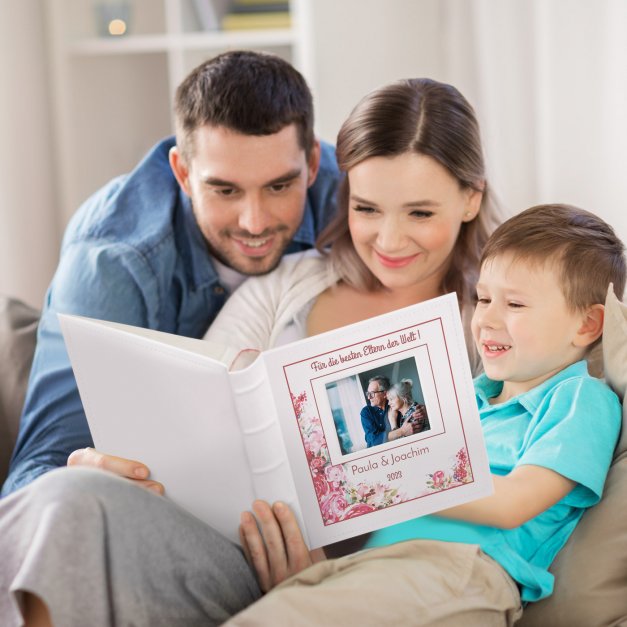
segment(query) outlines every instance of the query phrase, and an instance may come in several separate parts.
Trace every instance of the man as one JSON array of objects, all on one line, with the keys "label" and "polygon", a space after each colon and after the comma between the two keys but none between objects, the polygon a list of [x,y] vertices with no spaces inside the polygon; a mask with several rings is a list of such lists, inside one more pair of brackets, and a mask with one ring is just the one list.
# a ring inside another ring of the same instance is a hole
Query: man
[{"label": "man", "polygon": [[130,174],[114,179],[85,202],[69,224],[64,238],[59,265],[47,294],[18,439],[2,494],[6,495],[53,468],[65,465],[70,452],[93,445],[56,316],[60,312],[89,316],[198,338],[202,336],[230,293],[248,275],[266,274],[278,264],[283,254],[312,247],[317,233],[327,224],[335,209],[335,194],[339,175],[332,146],[319,143],[313,136],[313,108],[311,94],[302,76],[288,63],[275,56],[251,52],[228,52],[198,66],[178,88],[175,101],[176,137],[161,141]]},{"label": "man", "polygon": [[389,424],[387,418],[387,402],[386,393],[390,386],[389,377],[377,375],[369,379],[367,391],[366,395],[369,401],[368,405],[364,406],[360,413],[361,420],[364,431],[367,447],[371,447],[384,443],[387,439],[387,434],[389,431]]}]

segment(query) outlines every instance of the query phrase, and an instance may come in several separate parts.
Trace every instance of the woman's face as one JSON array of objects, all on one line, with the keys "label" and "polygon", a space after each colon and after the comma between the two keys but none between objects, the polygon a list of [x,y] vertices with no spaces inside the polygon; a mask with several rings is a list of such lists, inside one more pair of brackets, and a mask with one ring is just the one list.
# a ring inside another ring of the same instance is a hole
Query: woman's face
[{"label": "woman's face", "polygon": [[429,156],[406,153],[392,157],[371,157],[347,171],[350,190],[348,219],[351,236],[358,255],[374,275],[390,290],[415,291],[420,299],[439,296],[441,282],[448,269],[452,252],[463,222],[472,220],[480,210],[481,192],[461,188],[458,181],[441,165]]},{"label": "woman's face", "polygon": [[389,407],[396,411],[400,410],[403,404],[401,400],[398,396],[393,393],[388,392],[387,397]]}]

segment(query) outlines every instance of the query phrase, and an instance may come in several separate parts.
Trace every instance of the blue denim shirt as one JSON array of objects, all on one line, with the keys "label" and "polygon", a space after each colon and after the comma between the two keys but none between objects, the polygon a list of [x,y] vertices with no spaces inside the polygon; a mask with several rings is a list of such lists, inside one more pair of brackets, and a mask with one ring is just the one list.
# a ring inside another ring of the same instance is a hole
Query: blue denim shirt
[{"label": "blue denim shirt", "polygon": [[[85,202],[70,222],[64,236],[59,265],[47,293],[38,332],[38,339],[16,446],[12,457],[9,476],[1,493],[6,495],[51,469],[65,465],[70,452],[93,444],[57,319],[58,312],[82,315],[139,326],[196,338],[201,337],[226,300],[227,294],[213,266],[203,237],[193,215],[189,199],[180,189],[169,166],[168,154],[175,141],[173,136],[157,144],[132,173],[114,179]],[[333,146],[322,144],[320,169],[316,181],[308,190],[304,218],[287,253],[312,248],[317,234],[328,222],[335,210],[335,198],[339,175]]]}]

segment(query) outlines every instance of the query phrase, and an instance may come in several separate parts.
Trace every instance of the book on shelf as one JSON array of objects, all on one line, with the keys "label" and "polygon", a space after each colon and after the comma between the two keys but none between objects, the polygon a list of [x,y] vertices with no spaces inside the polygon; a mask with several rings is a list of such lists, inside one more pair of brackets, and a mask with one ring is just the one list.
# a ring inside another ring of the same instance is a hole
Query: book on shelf
[{"label": "book on shelf", "polygon": [[[234,350],[202,340],[76,316],[58,316],[95,446],[104,452],[142,461],[150,467],[154,479],[164,483],[168,497],[236,542],[240,513],[250,508],[254,499],[286,502],[294,510],[309,547],[322,546],[491,494],[492,485],[456,297],[452,294],[263,352]],[[385,374],[394,382],[412,378],[414,399],[425,406],[429,423],[424,431],[368,447],[359,413],[368,402],[366,392],[370,377]]]},{"label": "book on shelf", "polygon": [[282,28],[290,28],[291,24],[291,16],[289,11],[266,11],[264,12],[244,12],[236,13],[230,12],[224,15],[221,23],[222,29],[227,31],[238,30],[242,30]]}]

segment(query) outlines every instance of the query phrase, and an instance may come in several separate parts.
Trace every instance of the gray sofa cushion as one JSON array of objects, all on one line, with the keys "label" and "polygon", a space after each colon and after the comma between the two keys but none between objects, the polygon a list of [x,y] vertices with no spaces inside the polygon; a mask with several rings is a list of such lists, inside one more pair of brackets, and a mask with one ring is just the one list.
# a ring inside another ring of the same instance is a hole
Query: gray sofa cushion
[{"label": "gray sofa cushion", "polygon": [[0,295],[0,484],[4,481],[16,437],[35,345],[39,311],[15,299]]}]

